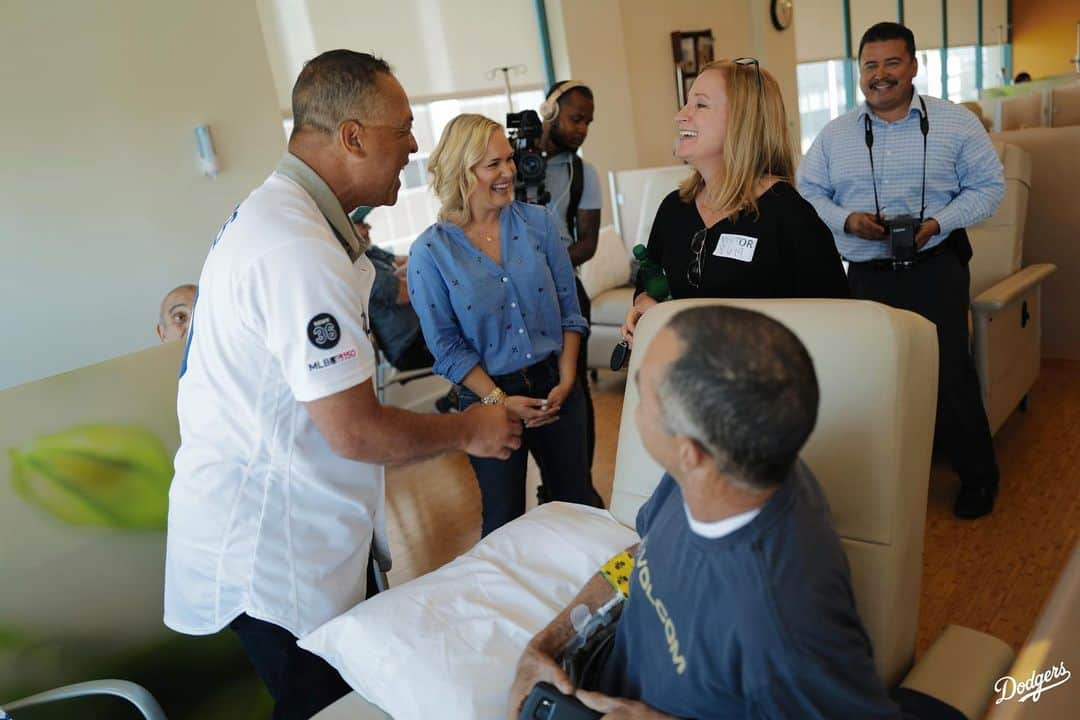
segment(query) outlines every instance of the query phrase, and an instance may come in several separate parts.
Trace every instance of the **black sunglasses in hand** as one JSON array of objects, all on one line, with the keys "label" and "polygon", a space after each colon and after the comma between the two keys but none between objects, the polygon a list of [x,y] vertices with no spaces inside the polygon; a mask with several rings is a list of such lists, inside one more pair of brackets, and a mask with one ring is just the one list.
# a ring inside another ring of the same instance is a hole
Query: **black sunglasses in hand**
[{"label": "black sunglasses in hand", "polygon": [[693,235],[690,242],[690,250],[693,256],[687,272],[687,280],[689,284],[696,288],[700,287],[702,276],[705,256],[704,251],[708,232],[708,228],[702,228]]}]

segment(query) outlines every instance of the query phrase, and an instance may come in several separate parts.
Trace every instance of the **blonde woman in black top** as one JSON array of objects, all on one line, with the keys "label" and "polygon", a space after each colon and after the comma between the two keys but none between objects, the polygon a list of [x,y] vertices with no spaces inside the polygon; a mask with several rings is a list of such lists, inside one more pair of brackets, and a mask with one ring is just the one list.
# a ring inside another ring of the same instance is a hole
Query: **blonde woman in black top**
[{"label": "blonde woman in black top", "polygon": [[[849,297],[847,280],[830,231],[792,185],[796,161],[780,89],[774,78],[751,58],[709,63],[694,82],[686,104],[675,117],[679,133],[676,155],[694,168],[694,172],[660,204],[648,242],[648,256],[664,268],[674,298],[701,297],[775,298],[792,297]],[[640,315],[658,302],[645,293],[640,275],[635,300],[622,328],[623,336],[630,342]]]}]

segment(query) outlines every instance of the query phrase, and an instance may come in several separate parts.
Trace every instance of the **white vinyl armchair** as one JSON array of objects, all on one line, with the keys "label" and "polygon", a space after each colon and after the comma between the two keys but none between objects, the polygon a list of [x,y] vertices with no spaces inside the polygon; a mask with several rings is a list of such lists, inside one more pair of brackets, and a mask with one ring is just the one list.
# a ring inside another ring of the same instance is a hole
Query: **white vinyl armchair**
[{"label": "white vinyl armchair", "polygon": [[[647,244],[654,217],[661,202],[689,173],[684,165],[675,165],[641,169],[610,171],[609,178],[615,228],[602,230],[596,257],[585,264],[582,270],[583,276],[605,274],[609,271],[622,274],[622,281],[614,286],[610,283],[603,284],[603,291],[592,295],[592,328],[588,343],[590,368],[607,368],[614,348],[622,339],[619,330],[633,302],[633,281],[626,263],[632,256],[632,248],[638,244]],[[610,253],[604,248],[617,242],[623,247]],[[594,266],[602,263],[614,265],[599,272]]]},{"label": "white vinyl armchair", "polygon": [[1006,194],[998,210],[991,218],[968,229],[974,254],[970,264],[972,306],[973,354],[982,389],[983,398],[992,434],[997,431],[1014,409],[1026,405],[1026,396],[1039,374],[1041,355],[1041,282],[1056,270],[1056,266],[1044,263],[1022,267],[1023,243],[1032,170],[1030,155],[1019,146],[995,142],[995,147],[1003,163],[1006,182]]}]

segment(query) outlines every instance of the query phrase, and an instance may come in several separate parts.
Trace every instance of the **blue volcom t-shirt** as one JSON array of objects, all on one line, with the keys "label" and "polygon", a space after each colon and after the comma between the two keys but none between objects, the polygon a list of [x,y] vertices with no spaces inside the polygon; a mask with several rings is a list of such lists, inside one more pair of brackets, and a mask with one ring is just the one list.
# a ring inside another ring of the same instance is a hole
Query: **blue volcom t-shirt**
[{"label": "blue volcom t-shirt", "polygon": [[665,713],[682,718],[706,719],[761,718],[859,718],[863,720],[900,717],[875,672],[870,641],[855,611],[847,561],[835,531],[824,494],[808,469],[800,462],[752,522],[721,538],[707,539],[690,531],[679,485],[667,474],[637,516],[637,528],[642,539],[631,583],[630,599],[619,622],[612,654],[603,672],[602,692],[641,701]]}]

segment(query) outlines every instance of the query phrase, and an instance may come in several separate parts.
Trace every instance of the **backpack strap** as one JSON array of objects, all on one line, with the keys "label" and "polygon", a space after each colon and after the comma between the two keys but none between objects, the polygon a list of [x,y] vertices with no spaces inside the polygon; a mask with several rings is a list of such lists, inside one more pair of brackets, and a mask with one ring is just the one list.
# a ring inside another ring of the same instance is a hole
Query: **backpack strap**
[{"label": "backpack strap", "polygon": [[571,171],[569,194],[570,194],[566,217],[566,225],[571,237],[576,241],[577,236],[576,219],[577,211],[582,198],[584,181],[583,162],[577,153],[571,153],[570,173]]}]

